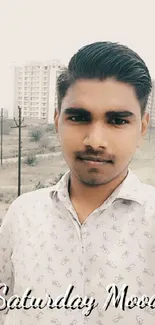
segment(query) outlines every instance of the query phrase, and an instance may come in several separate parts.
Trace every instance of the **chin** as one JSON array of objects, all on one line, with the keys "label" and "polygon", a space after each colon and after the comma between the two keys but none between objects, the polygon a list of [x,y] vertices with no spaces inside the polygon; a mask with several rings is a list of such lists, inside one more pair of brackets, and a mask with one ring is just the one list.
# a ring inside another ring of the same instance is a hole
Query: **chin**
[{"label": "chin", "polygon": [[100,186],[105,184],[109,181],[108,180],[99,178],[95,177],[87,177],[89,178],[83,177],[79,177],[80,181],[84,184],[90,187]]}]

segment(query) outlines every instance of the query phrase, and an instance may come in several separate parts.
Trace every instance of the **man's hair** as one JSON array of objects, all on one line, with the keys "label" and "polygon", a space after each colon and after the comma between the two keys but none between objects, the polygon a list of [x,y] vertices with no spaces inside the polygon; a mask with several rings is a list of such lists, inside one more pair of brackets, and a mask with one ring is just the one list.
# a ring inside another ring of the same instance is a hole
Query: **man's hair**
[{"label": "man's hair", "polygon": [[147,104],[149,95],[151,91],[152,87],[152,83],[149,71],[145,63],[139,55],[132,50],[125,46],[118,43],[108,42],[96,42],[85,46],[78,50],[78,51],[71,59],[68,65],[68,67],[63,69],[57,80],[57,88],[58,110],[61,111],[61,105],[62,101],[66,94],[69,87],[74,84],[77,80],[84,79],[93,79],[104,80],[108,78],[112,78],[118,81],[126,83],[134,87],[137,98],[139,100],[142,116],[145,111]]}]

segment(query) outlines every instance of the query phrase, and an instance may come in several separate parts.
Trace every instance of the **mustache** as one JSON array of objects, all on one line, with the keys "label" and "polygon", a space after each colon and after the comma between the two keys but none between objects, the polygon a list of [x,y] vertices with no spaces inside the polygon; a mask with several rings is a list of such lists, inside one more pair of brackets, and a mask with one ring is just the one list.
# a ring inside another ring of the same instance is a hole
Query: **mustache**
[{"label": "mustache", "polygon": [[79,151],[75,152],[75,158],[78,159],[87,159],[92,158],[92,157],[96,159],[108,161],[110,163],[114,163],[115,161],[115,156],[113,154],[109,154],[102,151],[95,151],[90,148],[91,149],[86,150],[85,152]]}]

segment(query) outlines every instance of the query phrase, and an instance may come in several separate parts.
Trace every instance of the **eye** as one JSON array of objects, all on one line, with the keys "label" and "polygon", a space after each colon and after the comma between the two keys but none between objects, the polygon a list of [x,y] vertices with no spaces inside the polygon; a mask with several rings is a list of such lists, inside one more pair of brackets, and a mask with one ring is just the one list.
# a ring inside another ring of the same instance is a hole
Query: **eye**
[{"label": "eye", "polygon": [[112,120],[111,121],[110,123],[112,124],[119,125],[129,124],[129,122],[130,121],[119,118],[116,118]]},{"label": "eye", "polygon": [[74,122],[84,122],[88,120],[86,117],[82,116],[72,116],[68,118],[70,120]]}]

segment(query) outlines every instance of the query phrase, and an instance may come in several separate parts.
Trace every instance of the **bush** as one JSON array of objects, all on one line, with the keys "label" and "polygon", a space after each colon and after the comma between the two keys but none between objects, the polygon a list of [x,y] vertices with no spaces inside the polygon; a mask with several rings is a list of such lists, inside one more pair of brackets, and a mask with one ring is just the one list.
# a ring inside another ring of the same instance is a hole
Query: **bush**
[{"label": "bush", "polygon": [[25,164],[30,165],[28,166],[32,166],[36,165],[37,160],[36,155],[32,154],[28,154],[28,155],[25,159]]},{"label": "bush", "polygon": [[48,181],[48,183],[44,182],[46,183],[44,185],[40,180],[37,185],[35,185],[34,189],[37,190],[37,189],[46,188],[50,187],[56,184],[57,182],[58,184],[58,182],[64,174],[65,173],[61,173],[56,177],[55,178],[53,181]]},{"label": "bush", "polygon": [[34,129],[30,131],[30,141],[36,141],[34,142],[40,141],[40,140],[42,136],[42,131],[39,129]]},{"label": "bush", "polygon": [[41,142],[40,147],[44,148],[48,148],[49,143],[49,139],[47,138],[43,138]]},{"label": "bush", "polygon": [[60,173],[56,178],[55,176],[54,182],[53,180],[52,185],[54,185],[58,183],[64,174],[65,173]]},{"label": "bush", "polygon": [[55,125],[53,124],[48,124],[46,130],[46,132],[49,132],[54,134],[55,132],[56,134]]},{"label": "bush", "polygon": [[49,151],[51,152],[55,152],[56,150],[57,149],[53,146],[51,147],[49,147]]},{"label": "bush", "polygon": [[4,196],[4,194],[2,193],[0,193],[0,202],[3,202]]},{"label": "bush", "polygon": [[45,185],[39,181],[38,183],[34,188],[35,190],[47,187]]},{"label": "bush", "polygon": [[[9,194],[7,198],[5,198],[5,201],[4,201],[6,204],[11,204],[16,199],[17,195],[15,193],[10,196]],[[10,194],[10,193],[9,193]]]}]

